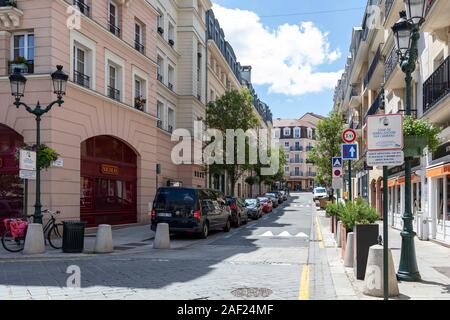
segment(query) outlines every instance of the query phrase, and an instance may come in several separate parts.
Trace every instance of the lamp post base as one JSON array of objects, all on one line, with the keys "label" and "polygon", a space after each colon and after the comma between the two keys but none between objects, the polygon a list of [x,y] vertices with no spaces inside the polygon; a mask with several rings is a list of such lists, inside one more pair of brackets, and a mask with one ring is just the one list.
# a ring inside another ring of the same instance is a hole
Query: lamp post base
[{"label": "lamp post base", "polygon": [[421,276],[418,269],[416,257],[414,241],[415,233],[413,232],[406,232],[401,232],[402,239],[401,256],[399,265],[399,269],[397,273],[397,279],[400,281],[412,282],[416,282],[421,281]]}]

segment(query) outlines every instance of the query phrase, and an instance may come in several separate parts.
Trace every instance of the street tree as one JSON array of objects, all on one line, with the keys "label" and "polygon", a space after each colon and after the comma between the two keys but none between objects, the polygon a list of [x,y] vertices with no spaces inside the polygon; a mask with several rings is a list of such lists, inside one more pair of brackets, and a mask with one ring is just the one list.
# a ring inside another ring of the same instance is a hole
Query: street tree
[{"label": "street tree", "polygon": [[318,122],[316,130],[316,136],[317,144],[308,154],[308,160],[314,162],[317,169],[316,183],[325,187],[331,187],[332,183],[332,158],[340,156],[341,152],[342,136],[344,124],[342,114],[333,111],[328,117]]},{"label": "street tree", "polygon": [[208,128],[218,130],[222,133],[223,139],[223,146],[226,151],[228,143],[233,143],[234,155],[234,159],[233,163],[228,163],[225,158],[227,154],[223,153],[223,164],[214,163],[210,167],[210,173],[221,173],[226,172],[231,182],[231,191],[233,196],[236,183],[243,175],[246,171],[254,169],[251,163],[248,155],[249,145],[249,140],[246,136],[245,143],[245,150],[246,154],[244,163],[238,163],[238,144],[235,136],[234,141],[229,141],[226,134],[227,130],[242,130],[244,133],[251,129],[257,129],[259,126],[259,120],[253,105],[253,98],[249,90],[245,88],[241,90],[232,90],[227,92],[215,101],[208,103],[206,111],[206,124]]}]

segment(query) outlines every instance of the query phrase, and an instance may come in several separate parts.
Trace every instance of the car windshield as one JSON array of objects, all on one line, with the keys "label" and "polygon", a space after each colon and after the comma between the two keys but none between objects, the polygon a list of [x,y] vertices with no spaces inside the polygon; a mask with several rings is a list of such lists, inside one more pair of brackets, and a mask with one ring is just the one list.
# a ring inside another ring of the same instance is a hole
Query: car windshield
[{"label": "car windshield", "polygon": [[160,189],[157,194],[155,200],[154,209],[160,212],[165,212],[172,213],[177,211],[184,214],[188,214],[195,209],[195,190],[191,189]]},{"label": "car windshield", "polygon": [[265,203],[269,201],[269,199],[267,198],[258,198],[259,201],[263,203]]},{"label": "car windshield", "polygon": [[325,188],[316,188],[316,193],[326,193],[326,192]]},{"label": "car windshield", "polygon": [[257,204],[257,200],[255,199],[246,199],[245,201],[245,205],[248,206],[256,206]]},{"label": "car windshield", "polygon": [[274,193],[266,193],[266,196],[276,197],[276,194]]}]

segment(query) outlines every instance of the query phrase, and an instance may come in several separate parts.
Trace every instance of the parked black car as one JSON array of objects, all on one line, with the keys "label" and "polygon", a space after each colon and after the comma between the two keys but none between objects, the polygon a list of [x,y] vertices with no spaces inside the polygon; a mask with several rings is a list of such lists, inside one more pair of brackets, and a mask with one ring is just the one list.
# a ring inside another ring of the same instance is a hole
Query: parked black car
[{"label": "parked black car", "polygon": [[154,200],[151,215],[151,230],[156,231],[157,223],[168,223],[170,232],[173,233],[186,233],[195,234],[202,238],[207,238],[209,234],[210,230],[221,230],[228,232],[231,227],[231,213],[225,199],[224,195],[219,192],[206,189],[165,187],[158,190]]},{"label": "parked black car", "polygon": [[268,192],[264,195],[267,197],[271,197],[272,198],[274,203],[273,202],[274,208],[275,208],[279,206],[282,202],[281,198],[280,200],[280,194],[279,196],[278,192]]},{"label": "parked black car", "polygon": [[247,210],[247,212],[249,217],[255,220],[257,220],[262,217],[263,213],[262,205],[260,201],[257,199],[247,199],[246,198],[245,203]]},{"label": "parked black car", "polygon": [[244,202],[239,198],[228,196],[227,196],[226,200],[228,205],[229,205],[231,212],[231,217],[232,224],[236,227],[240,227],[242,223],[243,224],[247,224],[249,220],[248,211]]}]

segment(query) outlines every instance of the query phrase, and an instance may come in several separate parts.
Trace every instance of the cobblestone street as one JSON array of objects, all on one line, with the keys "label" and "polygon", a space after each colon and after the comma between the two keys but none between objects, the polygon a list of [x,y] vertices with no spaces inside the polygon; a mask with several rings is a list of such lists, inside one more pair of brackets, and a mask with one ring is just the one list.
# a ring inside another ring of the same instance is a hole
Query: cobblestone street
[{"label": "cobblestone street", "polygon": [[[193,240],[192,238],[178,237],[172,240],[173,250],[153,250],[151,241],[132,252],[112,255],[53,259],[39,258],[2,260],[0,270],[0,299],[242,299],[261,298],[297,300],[301,297],[319,299],[333,299],[335,295],[326,259],[326,251],[320,248],[315,217],[316,208],[310,194],[294,194],[290,201],[259,220],[227,233],[212,234],[207,240]],[[81,273],[81,289],[66,287],[67,278],[71,275],[66,273],[68,266],[79,266]],[[242,288],[267,289],[257,292],[258,297],[244,296],[234,291]],[[310,269],[311,280],[304,281],[302,275]]]}]

